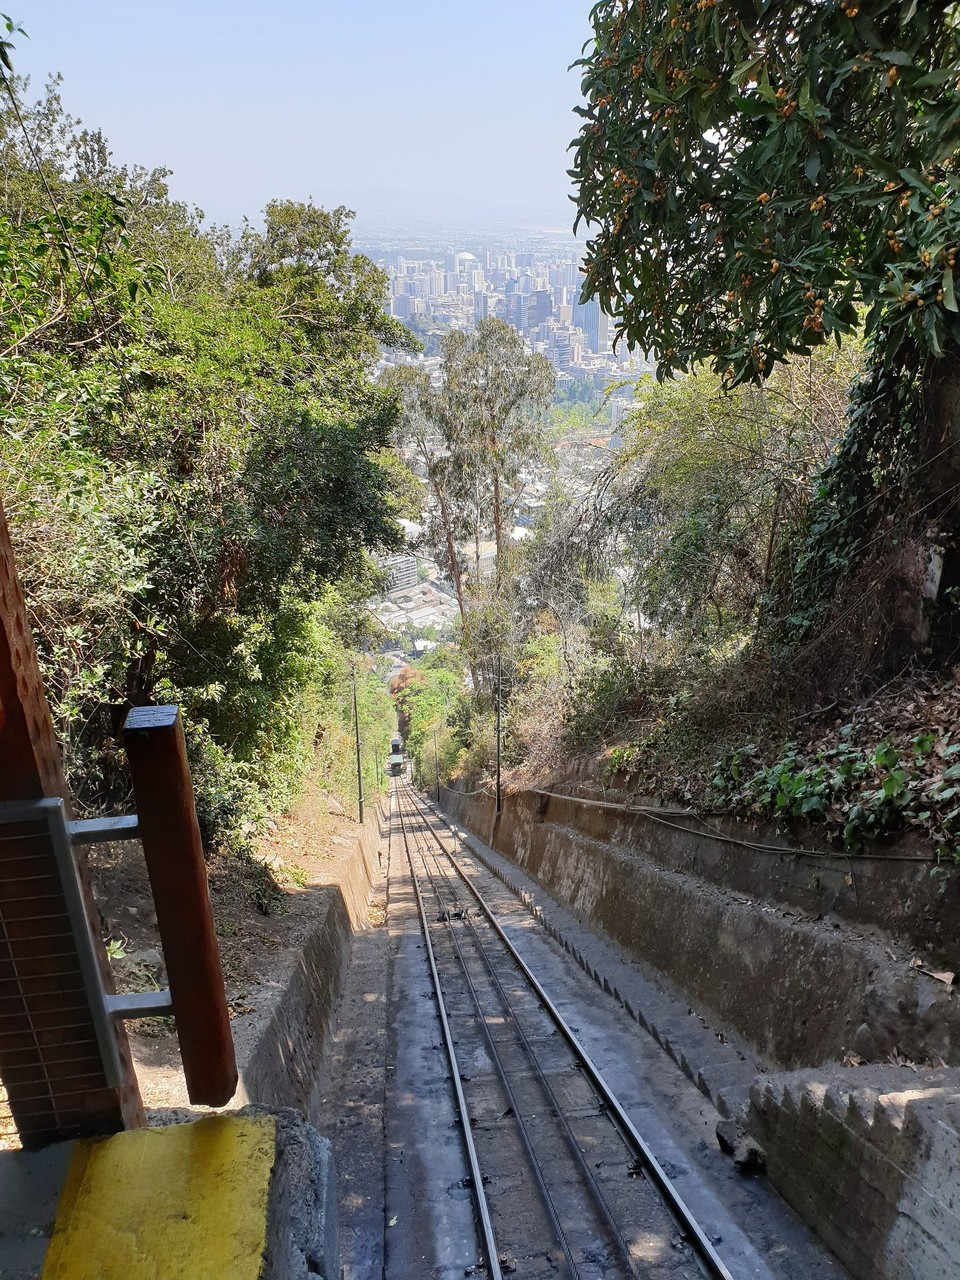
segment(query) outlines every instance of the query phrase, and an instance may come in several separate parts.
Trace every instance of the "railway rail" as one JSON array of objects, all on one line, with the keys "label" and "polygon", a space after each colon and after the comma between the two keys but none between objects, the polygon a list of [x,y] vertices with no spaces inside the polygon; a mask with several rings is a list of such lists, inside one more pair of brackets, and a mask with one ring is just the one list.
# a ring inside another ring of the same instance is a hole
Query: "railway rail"
[{"label": "railway rail", "polygon": [[[488,1276],[498,1280],[509,1270],[531,1277],[563,1275],[579,1280],[706,1275],[711,1280],[735,1279],[547,991],[516,950],[496,916],[437,828],[442,820],[408,783],[395,783],[392,825],[405,853],[415,895],[462,1132],[480,1242]],[[664,1257],[663,1239],[676,1246]]]}]

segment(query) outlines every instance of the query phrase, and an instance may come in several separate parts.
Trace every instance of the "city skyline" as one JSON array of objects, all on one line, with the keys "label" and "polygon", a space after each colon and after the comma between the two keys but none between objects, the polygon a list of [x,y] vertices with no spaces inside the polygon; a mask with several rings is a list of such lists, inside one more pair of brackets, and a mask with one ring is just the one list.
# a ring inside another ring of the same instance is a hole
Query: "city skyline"
[{"label": "city skyline", "polygon": [[[593,298],[580,302],[583,279],[581,256],[577,243],[551,245],[538,237],[513,249],[476,246],[476,252],[462,247],[431,248],[424,257],[419,249],[408,255],[391,242],[386,252],[375,242],[361,246],[389,277],[389,312],[423,336],[455,329],[469,330],[488,316],[506,321],[522,335],[532,351],[545,355],[554,369],[557,395],[571,394],[587,400],[598,400],[613,384],[633,380],[654,368],[643,353],[613,348],[615,325]],[[440,377],[441,358],[435,340],[421,353],[385,352],[384,363],[422,363],[436,379]],[[618,396],[611,408],[614,423],[625,406]]]}]

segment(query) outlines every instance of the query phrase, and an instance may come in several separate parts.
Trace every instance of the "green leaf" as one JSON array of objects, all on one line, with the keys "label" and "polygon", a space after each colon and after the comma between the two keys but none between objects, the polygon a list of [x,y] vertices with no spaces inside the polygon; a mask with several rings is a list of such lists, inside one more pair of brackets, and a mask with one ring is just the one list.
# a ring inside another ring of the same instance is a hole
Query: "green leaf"
[{"label": "green leaf", "polygon": [[918,88],[937,87],[957,78],[957,70],[948,68],[929,72],[912,82],[912,88]]},{"label": "green leaf", "polygon": [[953,269],[948,265],[944,269],[941,285],[943,293],[943,301],[945,308],[953,312],[958,312],[958,307],[955,293],[953,273]]},{"label": "green leaf", "polygon": [[743,80],[750,77],[753,71],[763,63],[763,54],[747,59],[734,67],[731,75],[731,79],[734,83],[739,84]]},{"label": "green leaf", "polygon": [[924,335],[931,350],[936,357],[941,357],[944,353],[940,338],[937,311],[932,307],[925,310],[923,323]]},{"label": "green leaf", "polygon": [[900,795],[904,791],[906,784],[906,776],[904,772],[898,770],[891,773],[884,780],[882,788],[885,798],[893,798]]},{"label": "green leaf", "polygon": [[909,168],[901,168],[898,173],[910,187],[915,188],[930,194],[932,190],[924,178],[914,170]]}]

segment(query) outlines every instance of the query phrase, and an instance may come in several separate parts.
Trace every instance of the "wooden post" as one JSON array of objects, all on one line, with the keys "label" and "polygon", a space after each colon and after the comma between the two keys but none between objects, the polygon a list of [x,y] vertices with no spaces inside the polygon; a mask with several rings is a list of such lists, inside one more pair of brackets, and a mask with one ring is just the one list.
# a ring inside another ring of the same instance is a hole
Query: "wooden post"
[{"label": "wooden post", "polygon": [[138,825],[151,884],[189,1099],[194,1103],[222,1107],[236,1091],[238,1077],[231,1028],[183,729],[177,706],[135,708],[128,714],[124,729],[125,745],[134,787]]},{"label": "wooden post", "polygon": [[[107,1133],[145,1123],[124,1027],[115,1026],[123,1078],[118,1086],[109,1084],[97,1041],[96,1030],[80,977],[81,967],[51,838],[42,823],[4,825],[0,845],[0,1073],[15,1126],[25,1146],[37,1146],[67,1137]],[[69,813],[69,797],[3,512],[0,504],[0,803],[61,797]],[[81,857],[78,874],[97,965],[105,992],[114,992],[111,968],[100,936],[88,869]]]}]

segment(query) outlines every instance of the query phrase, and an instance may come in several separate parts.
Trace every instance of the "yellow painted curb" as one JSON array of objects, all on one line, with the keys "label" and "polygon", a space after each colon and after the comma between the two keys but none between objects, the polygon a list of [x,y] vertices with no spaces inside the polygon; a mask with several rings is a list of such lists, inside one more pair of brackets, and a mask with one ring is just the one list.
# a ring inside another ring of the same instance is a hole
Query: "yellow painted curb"
[{"label": "yellow painted curb", "polygon": [[276,1127],[274,1117],[211,1116],[189,1124],[124,1132],[105,1139],[79,1142],[61,1196],[42,1277],[48,1280],[258,1280],[266,1241],[269,1184],[274,1161]]}]

